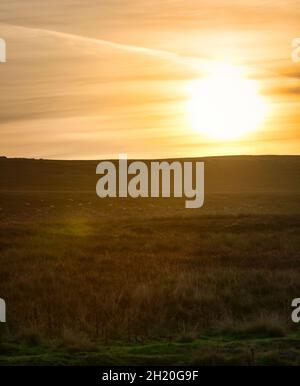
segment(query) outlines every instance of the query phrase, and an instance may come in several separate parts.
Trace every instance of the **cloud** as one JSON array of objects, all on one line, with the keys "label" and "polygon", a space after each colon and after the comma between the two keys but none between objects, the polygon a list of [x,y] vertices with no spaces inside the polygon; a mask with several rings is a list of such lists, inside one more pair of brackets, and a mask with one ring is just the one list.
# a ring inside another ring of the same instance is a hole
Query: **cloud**
[{"label": "cloud", "polygon": [[[111,154],[123,147],[131,152],[148,150],[169,155],[178,148],[186,136],[190,147],[195,143],[194,133],[190,134],[184,110],[187,96],[185,90],[188,82],[202,75],[203,69],[211,59],[233,58],[234,63],[250,66],[252,77],[259,80],[264,93],[274,104],[276,113],[278,104],[288,106],[282,119],[289,117],[289,125],[284,128],[287,136],[294,135],[297,122],[293,116],[295,109],[299,108],[299,72],[290,62],[290,40],[299,34],[300,0],[246,0],[242,2],[238,0],[113,0],[109,1],[77,0],[74,7],[74,0],[52,0],[46,4],[38,0],[0,0],[0,36],[8,41],[8,62],[0,68],[1,95],[0,128],[1,136],[0,153],[34,156],[88,158],[91,150],[104,154],[106,150]],[[272,117],[265,127],[271,132],[280,120]],[[206,148],[214,145],[202,144]]]}]

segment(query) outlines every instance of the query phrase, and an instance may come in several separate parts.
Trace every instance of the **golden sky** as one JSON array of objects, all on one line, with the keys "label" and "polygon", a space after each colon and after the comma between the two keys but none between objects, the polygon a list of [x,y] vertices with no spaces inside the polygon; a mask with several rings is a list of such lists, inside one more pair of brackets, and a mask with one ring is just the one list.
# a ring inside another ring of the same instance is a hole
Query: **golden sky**
[{"label": "golden sky", "polygon": [[[233,154],[300,154],[300,63],[292,63],[291,56],[293,39],[300,36],[300,0],[97,0],[0,0],[0,38],[6,39],[8,62],[0,65],[1,102],[0,117],[0,156],[66,159],[96,159],[118,157],[118,153],[127,153],[129,157],[148,158],[182,157]],[[240,138],[227,141],[212,139],[192,127],[187,111],[190,84],[204,77],[207,69],[214,62],[225,62],[245,70],[248,78],[257,81],[259,92],[266,102],[268,110],[263,121],[255,130]]]}]

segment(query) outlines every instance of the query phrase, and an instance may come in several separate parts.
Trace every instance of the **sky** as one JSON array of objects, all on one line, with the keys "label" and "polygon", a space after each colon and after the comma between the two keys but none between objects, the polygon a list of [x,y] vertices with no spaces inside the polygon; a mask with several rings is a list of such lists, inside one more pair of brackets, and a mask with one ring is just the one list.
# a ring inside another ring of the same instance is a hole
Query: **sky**
[{"label": "sky", "polygon": [[[90,159],[117,158],[121,152],[133,158],[158,158],[242,154],[300,154],[300,63],[293,63],[291,57],[293,39],[300,36],[300,0],[100,0],[0,0],[0,37],[7,42],[7,63],[0,64],[1,103],[0,114],[0,156],[60,159]],[[206,76],[207,68],[221,61],[245,70],[248,78],[256,81],[268,108],[263,120],[255,130],[241,137],[227,141],[211,138],[193,127],[187,110],[190,85]]]}]

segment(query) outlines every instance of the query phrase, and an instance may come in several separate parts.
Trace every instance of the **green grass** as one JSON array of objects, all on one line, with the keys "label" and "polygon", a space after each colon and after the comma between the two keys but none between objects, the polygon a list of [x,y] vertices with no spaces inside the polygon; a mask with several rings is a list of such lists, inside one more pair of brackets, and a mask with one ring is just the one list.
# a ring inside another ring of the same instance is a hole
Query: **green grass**
[{"label": "green grass", "polygon": [[115,343],[110,345],[82,347],[60,347],[56,345],[47,346],[43,345],[34,346],[30,345],[18,345],[11,343],[0,343],[0,365],[121,365],[147,365],[151,364],[158,365],[300,365],[300,335],[293,335],[277,338],[261,337],[243,337],[230,335],[201,337],[189,342],[181,342],[163,341],[128,345]]}]

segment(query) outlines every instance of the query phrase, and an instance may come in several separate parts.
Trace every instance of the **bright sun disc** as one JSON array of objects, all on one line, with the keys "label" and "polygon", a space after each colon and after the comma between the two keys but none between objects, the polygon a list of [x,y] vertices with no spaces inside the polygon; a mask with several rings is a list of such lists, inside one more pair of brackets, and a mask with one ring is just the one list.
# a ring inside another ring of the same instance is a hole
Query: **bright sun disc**
[{"label": "bright sun disc", "polygon": [[203,78],[198,80],[194,80],[189,87],[189,91],[191,96],[187,107],[192,127],[206,136],[216,140],[232,140],[241,138],[246,134],[256,130],[262,123],[266,115],[266,103],[263,97],[259,95],[258,83],[255,80],[246,78],[243,74],[240,68],[229,65],[218,64],[212,66],[207,75]]}]

